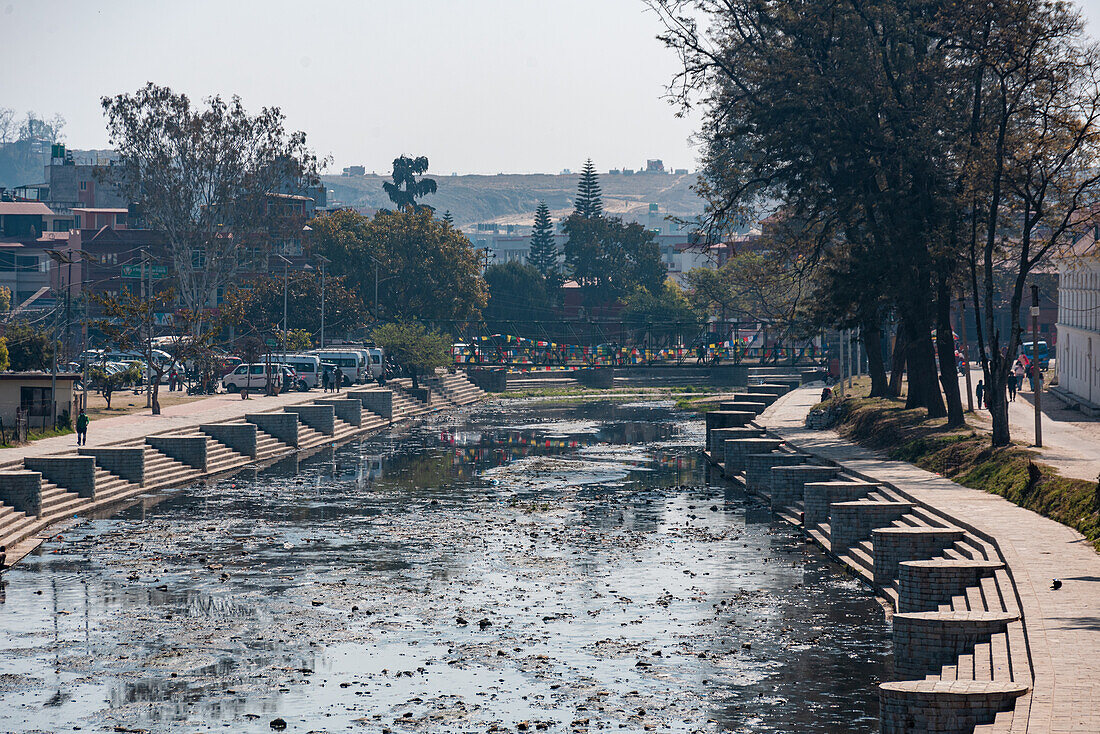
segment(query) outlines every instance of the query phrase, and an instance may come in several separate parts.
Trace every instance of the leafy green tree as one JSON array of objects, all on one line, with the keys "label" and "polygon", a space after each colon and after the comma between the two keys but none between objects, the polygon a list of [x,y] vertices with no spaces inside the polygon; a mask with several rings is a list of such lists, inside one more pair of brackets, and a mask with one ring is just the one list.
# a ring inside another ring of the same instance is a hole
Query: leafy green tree
[{"label": "leafy green tree", "polygon": [[602,216],[602,201],[601,190],[592,160],[588,159],[583,168],[579,180],[577,198],[575,204],[575,213],[583,217],[589,218]]},{"label": "leafy green tree", "polygon": [[428,170],[429,162],[427,156],[420,156],[413,158],[402,155],[393,161],[392,182],[383,182],[383,189],[399,211],[408,208],[416,210],[426,209],[431,210],[430,206],[418,204],[416,200],[437,192],[437,185],[434,179],[426,178],[416,179]]},{"label": "leafy green tree", "polygon": [[561,280],[559,255],[554,238],[553,227],[549,209],[545,202],[540,201],[536,211],[528,259],[528,263],[536,269],[546,281],[551,290],[556,290],[560,285]]},{"label": "leafy green tree", "polygon": [[44,371],[51,368],[53,357],[52,339],[44,330],[26,323],[16,321],[6,325],[4,332],[10,360],[10,368],[14,371]]},{"label": "leafy green tree", "polygon": [[187,311],[176,313],[176,326],[184,333],[190,332],[190,336],[183,336],[157,346],[170,356],[165,360],[153,359],[151,344],[147,337],[156,314],[169,310],[175,301],[175,290],[166,289],[149,298],[142,298],[130,292],[124,292],[116,296],[98,295],[91,297],[102,309],[104,317],[93,324],[117,348],[125,350],[133,349],[144,352],[151,388],[149,396],[152,415],[160,415],[159,390],[164,377],[173,370],[182,368],[190,360],[206,354],[215,332],[207,322],[202,332],[192,328],[190,320],[202,318]]},{"label": "leafy green tree", "polygon": [[429,210],[407,210],[380,213],[370,219],[351,211],[340,211],[320,216],[310,223],[312,229],[311,244],[313,251],[330,259],[329,273],[346,277],[346,285],[361,295],[364,302],[373,310],[376,276],[379,309],[374,319],[449,321],[477,318],[486,304],[487,294],[476,254],[465,235],[434,218]]},{"label": "leafy green tree", "polygon": [[659,292],[666,276],[667,270],[662,261],[652,232],[637,223],[626,224],[618,217],[587,217],[575,213],[566,220],[564,228],[568,238],[564,249],[565,259],[570,274],[584,289],[586,303],[597,306],[611,303],[624,297],[639,286],[651,292]]},{"label": "leafy green tree", "polygon": [[[233,326],[238,333],[266,334],[280,331],[283,314],[284,281],[282,277],[263,276],[240,284],[229,289],[219,310],[219,320],[222,326]],[[311,341],[311,335],[320,333],[321,309],[321,285],[318,273],[300,272],[289,272],[286,283],[287,309],[291,342]],[[364,320],[365,310],[361,297],[346,286],[346,277],[329,274],[324,285],[326,333],[346,332],[361,326]]]},{"label": "leafy green tree", "polygon": [[255,115],[248,114],[237,96],[227,101],[218,96],[207,98],[205,107],[196,107],[186,95],[150,83],[133,93],[101,98],[110,138],[119,155],[119,165],[110,167],[110,182],[117,184],[128,200],[134,202],[144,225],[164,233],[180,297],[197,329],[202,327],[201,315],[215,292],[233,283],[238,271],[238,253],[243,246],[269,246],[273,239],[300,236],[303,223],[300,217],[283,215],[280,208],[272,205],[272,194],[282,192],[299,193],[319,184],[317,158],[308,150],[304,132],[286,132],[283,113],[277,108],[265,108]]},{"label": "leafy green tree", "polygon": [[12,294],[11,289],[6,286],[0,286],[0,312],[8,312],[11,308],[11,304]]},{"label": "leafy green tree", "polygon": [[665,280],[660,290],[654,293],[640,285],[625,299],[625,306],[620,316],[623,322],[634,331],[635,341],[645,340],[651,345],[673,342],[682,335],[692,335],[703,322],[701,311],[694,308],[680,287],[670,278]]},{"label": "leafy green tree", "polygon": [[305,351],[313,347],[312,336],[310,332],[304,329],[291,329],[286,334],[286,339],[285,350],[293,352],[298,352]]},{"label": "leafy green tree", "polygon": [[409,370],[412,378],[414,388],[419,388],[418,375],[429,373],[450,363],[451,339],[445,334],[436,330],[428,331],[421,323],[402,321],[377,326],[372,332],[373,341],[382,347],[396,362]]},{"label": "leafy green tree", "polygon": [[500,265],[492,265],[486,268],[484,275],[489,290],[489,300],[483,316],[490,330],[525,335],[536,333],[536,325],[532,322],[545,321],[551,318],[555,301],[548,291],[546,281],[534,266],[515,262],[510,262]]},{"label": "leafy green tree", "polygon": [[7,339],[4,337],[0,337],[0,371],[7,371],[10,367],[10,357],[7,344]]}]

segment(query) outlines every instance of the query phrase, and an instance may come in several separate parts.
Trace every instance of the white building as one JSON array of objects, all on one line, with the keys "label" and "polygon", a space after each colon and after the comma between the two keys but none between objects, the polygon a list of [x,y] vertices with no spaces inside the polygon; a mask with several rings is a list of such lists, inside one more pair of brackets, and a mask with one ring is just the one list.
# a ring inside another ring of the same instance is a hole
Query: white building
[{"label": "white building", "polygon": [[1076,403],[1085,414],[1100,414],[1100,321],[1100,247],[1097,242],[1097,233],[1095,228],[1075,243],[1074,247],[1056,259],[1059,273],[1059,285],[1056,364],[1058,376],[1058,386],[1052,389],[1071,404]]}]

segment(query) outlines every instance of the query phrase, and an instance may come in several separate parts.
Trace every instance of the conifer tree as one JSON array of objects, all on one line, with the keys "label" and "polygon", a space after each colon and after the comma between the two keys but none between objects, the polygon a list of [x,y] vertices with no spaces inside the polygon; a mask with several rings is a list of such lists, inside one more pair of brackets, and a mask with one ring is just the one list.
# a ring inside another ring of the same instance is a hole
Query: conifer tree
[{"label": "conifer tree", "polygon": [[445,224],[453,228],[454,226],[454,220],[452,215],[449,209],[444,212],[443,219]]},{"label": "conifer tree", "polygon": [[560,272],[558,254],[553,235],[553,226],[549,210],[545,202],[540,202],[536,210],[534,227],[532,235],[528,263],[540,272],[550,286],[556,288],[560,277]]},{"label": "conifer tree", "polygon": [[602,204],[601,191],[595,169],[591,159],[588,159],[582,170],[578,186],[578,192],[575,207],[576,213],[583,217],[590,218],[602,216]]}]

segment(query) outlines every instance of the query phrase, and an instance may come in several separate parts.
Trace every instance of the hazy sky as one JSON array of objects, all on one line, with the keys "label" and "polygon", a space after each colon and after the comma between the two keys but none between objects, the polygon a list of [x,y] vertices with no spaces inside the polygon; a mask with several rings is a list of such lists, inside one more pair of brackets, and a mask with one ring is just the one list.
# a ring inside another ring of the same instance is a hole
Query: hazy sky
[{"label": "hazy sky", "polygon": [[[42,0],[0,0],[0,44],[6,69],[0,77],[0,106],[66,117],[65,139],[73,148],[107,147],[99,97],[135,89],[150,80],[196,97],[239,94],[250,109],[276,104],[286,113],[289,127],[304,130],[317,153],[334,157],[333,172],[356,162],[383,173],[398,153],[429,155],[432,170],[441,173],[557,172],[563,168],[577,169],[591,155],[599,169],[642,166],[646,158],[662,158],[668,166],[694,168],[695,153],[688,140],[698,120],[678,118],[661,96],[677,65],[673,54],[654,39],[660,25],[641,0],[331,0],[320,2],[269,0],[117,0],[113,2]],[[1084,8],[1094,35],[1100,32],[1100,0],[1084,0]]]}]

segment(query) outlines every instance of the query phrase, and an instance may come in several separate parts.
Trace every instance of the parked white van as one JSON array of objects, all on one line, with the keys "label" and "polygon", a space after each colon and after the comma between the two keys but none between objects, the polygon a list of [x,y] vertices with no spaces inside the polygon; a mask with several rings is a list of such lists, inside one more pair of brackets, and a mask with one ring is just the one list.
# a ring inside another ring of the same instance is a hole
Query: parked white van
[{"label": "parked white van", "polygon": [[297,388],[303,391],[318,387],[321,379],[321,360],[316,354],[302,353],[291,353],[286,355],[273,353],[271,361],[288,365],[294,369],[298,378]]},{"label": "parked white van", "polygon": [[385,357],[383,349],[376,347],[369,347],[365,350],[369,356],[369,366],[370,376],[376,381],[383,372],[385,367]]},{"label": "parked white van", "polygon": [[250,390],[265,390],[268,384],[268,374],[275,384],[282,385],[285,379],[293,380],[291,384],[298,384],[293,368],[289,366],[272,362],[270,365],[264,363],[242,364],[222,378],[222,384],[228,392],[235,393],[246,388]]},{"label": "parked white van", "polygon": [[344,377],[344,384],[349,385],[357,383],[363,383],[367,381],[369,372],[366,355],[356,350],[348,349],[337,350],[333,349],[313,349],[308,353],[315,355],[323,362],[334,364],[340,368]]}]

